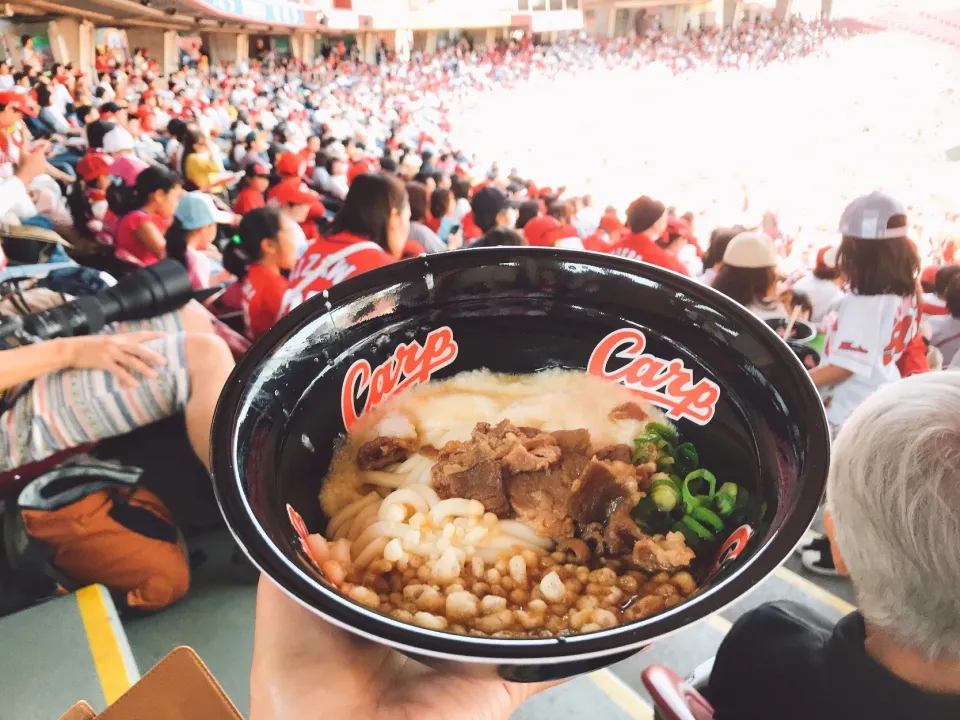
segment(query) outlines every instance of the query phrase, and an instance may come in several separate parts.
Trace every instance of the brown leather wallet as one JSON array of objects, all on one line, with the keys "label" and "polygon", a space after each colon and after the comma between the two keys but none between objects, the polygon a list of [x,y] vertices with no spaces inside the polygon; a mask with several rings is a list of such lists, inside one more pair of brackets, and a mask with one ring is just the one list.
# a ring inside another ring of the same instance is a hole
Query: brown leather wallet
[{"label": "brown leather wallet", "polygon": [[173,650],[112,705],[99,715],[95,715],[87,703],[78,703],[60,720],[193,720],[201,718],[205,720],[243,720],[241,715],[211,673],[193,649],[183,646]]}]

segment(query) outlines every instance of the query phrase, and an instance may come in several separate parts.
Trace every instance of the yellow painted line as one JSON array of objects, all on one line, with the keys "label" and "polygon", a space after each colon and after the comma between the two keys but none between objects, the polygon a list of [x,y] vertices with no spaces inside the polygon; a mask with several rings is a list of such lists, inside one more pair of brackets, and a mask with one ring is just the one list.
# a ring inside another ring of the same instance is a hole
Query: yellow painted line
[{"label": "yellow painted line", "polygon": [[654,720],[654,708],[634,690],[609,669],[602,669],[588,674],[589,679],[605,694],[629,717],[633,720]]},{"label": "yellow painted line", "polygon": [[111,615],[103,596],[101,586],[93,585],[78,590],[75,594],[89,645],[106,704],[110,705],[129,689],[133,683],[120,643],[111,620]]},{"label": "yellow painted line", "polygon": [[856,607],[805,578],[784,567],[779,567],[773,573],[779,578],[789,583],[800,590],[845,615],[855,611]]}]

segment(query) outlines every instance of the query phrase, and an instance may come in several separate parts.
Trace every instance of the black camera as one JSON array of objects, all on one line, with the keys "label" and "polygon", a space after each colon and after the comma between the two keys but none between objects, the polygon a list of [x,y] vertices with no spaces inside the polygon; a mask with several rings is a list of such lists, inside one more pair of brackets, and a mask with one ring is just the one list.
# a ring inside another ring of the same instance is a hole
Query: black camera
[{"label": "black camera", "polygon": [[95,295],[83,296],[57,307],[32,313],[24,316],[0,316],[0,351],[53,338],[95,334],[108,324],[119,321],[151,318],[178,309],[194,297],[194,290],[184,267],[178,261],[166,259],[151,266],[140,269],[124,277],[114,286]]}]

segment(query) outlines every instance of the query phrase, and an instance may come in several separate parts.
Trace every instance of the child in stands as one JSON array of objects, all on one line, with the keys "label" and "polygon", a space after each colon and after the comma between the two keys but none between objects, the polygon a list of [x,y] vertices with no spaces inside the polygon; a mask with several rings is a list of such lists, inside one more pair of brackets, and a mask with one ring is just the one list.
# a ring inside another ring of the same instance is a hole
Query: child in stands
[{"label": "child in stands", "polygon": [[297,224],[275,208],[258,208],[247,213],[240,222],[238,234],[233,243],[227,246],[224,255],[224,267],[242,280],[243,310],[247,336],[254,340],[268,330],[278,319],[285,292],[289,289],[289,283],[280,272],[292,269],[297,257],[295,237]]}]

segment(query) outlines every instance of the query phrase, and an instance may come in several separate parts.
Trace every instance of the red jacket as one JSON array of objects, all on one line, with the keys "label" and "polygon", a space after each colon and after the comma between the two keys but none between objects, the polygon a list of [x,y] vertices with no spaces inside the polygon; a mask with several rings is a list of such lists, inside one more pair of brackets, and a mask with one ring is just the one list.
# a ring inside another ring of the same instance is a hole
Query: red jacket
[{"label": "red jacket", "polygon": [[653,241],[643,233],[632,233],[625,236],[610,250],[610,254],[617,255],[662,267],[684,275],[689,276],[689,271],[673,254],[661,248]]},{"label": "red jacket", "polygon": [[374,243],[349,233],[343,232],[333,236],[321,238],[311,243],[290,273],[290,290],[285,297],[281,315],[312,297],[347,279],[366,271],[392,263],[396,260]]}]

